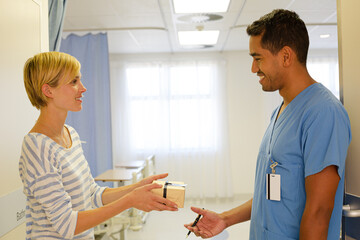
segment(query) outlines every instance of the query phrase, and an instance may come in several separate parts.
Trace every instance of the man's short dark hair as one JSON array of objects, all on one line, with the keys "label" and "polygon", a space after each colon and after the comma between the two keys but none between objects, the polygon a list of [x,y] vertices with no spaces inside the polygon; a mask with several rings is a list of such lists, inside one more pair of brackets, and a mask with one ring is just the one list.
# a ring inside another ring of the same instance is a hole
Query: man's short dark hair
[{"label": "man's short dark hair", "polygon": [[307,30],[304,22],[299,18],[298,14],[292,11],[281,9],[277,9],[265,15],[247,27],[247,34],[250,36],[262,36],[261,43],[262,47],[268,50],[273,54],[277,54],[285,45],[293,49],[297,56],[298,61],[304,65],[306,65],[306,63],[309,45],[309,38]]}]

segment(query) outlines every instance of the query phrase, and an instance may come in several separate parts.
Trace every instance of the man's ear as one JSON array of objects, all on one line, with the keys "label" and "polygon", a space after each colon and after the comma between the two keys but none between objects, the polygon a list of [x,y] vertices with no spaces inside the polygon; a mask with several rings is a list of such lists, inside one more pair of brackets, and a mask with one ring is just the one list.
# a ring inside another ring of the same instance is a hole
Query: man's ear
[{"label": "man's ear", "polygon": [[290,66],[293,63],[295,55],[294,51],[289,47],[288,46],[284,46],[281,50],[281,52],[283,60],[283,66],[286,67]]},{"label": "man's ear", "polygon": [[41,89],[44,95],[49,98],[52,98],[52,91],[51,87],[47,84],[44,84]]}]

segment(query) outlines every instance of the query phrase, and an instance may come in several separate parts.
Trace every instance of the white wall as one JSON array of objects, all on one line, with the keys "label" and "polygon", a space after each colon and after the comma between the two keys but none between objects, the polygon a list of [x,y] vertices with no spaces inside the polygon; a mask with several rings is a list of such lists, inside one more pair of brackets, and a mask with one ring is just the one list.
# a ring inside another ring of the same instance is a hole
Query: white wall
[{"label": "white wall", "polygon": [[[4,196],[22,187],[18,172],[18,164],[23,136],[30,130],[38,114],[32,106],[27,98],[23,83],[23,67],[26,60],[33,55],[39,52],[48,50],[48,39],[47,0],[0,0],[0,28],[1,32],[0,45],[0,100],[1,118],[0,131],[1,135],[0,140],[0,197]],[[7,234],[0,238],[2,240],[25,239],[25,226],[23,224],[18,227]]]},{"label": "white wall", "polygon": [[230,154],[232,165],[231,167],[232,171],[234,191],[235,194],[246,194],[253,193],[255,173],[256,162],[258,151],[263,135],[270,120],[270,115],[275,107],[281,102],[278,92],[269,93],[263,92],[261,86],[258,81],[259,79],[251,70],[252,59],[249,55],[248,51],[240,51],[236,52],[229,52],[223,53],[227,63],[228,104],[230,147]]},{"label": "white wall", "polygon": [[[273,93],[264,93],[255,74],[251,73],[251,63],[252,59],[249,55],[247,51],[233,51],[235,52],[215,53],[203,53],[189,54],[185,53],[179,54],[142,54],[110,55],[110,64],[115,61],[148,60],[181,59],[225,59],[227,66],[227,86],[228,108],[230,153],[234,192],[236,194],[249,194],[253,193],[256,159],[259,147],[263,134],[269,122],[270,115],[276,104],[280,103],[280,99],[277,92]],[[110,82],[114,86],[116,82]]]},{"label": "white wall", "polygon": [[[231,51],[233,52],[215,53],[199,53],[193,54],[189,53],[165,54],[134,54],[120,55],[114,54],[110,56],[110,66],[113,61],[149,60],[180,59],[207,59],[211,58],[222,59],[226,60],[228,109],[230,154],[233,183],[233,190],[236,195],[247,195],[253,193],[256,162],[258,151],[263,135],[270,120],[270,115],[277,105],[281,103],[282,99],[277,92],[263,92],[261,86],[258,82],[259,78],[251,70],[252,59],[249,55],[248,51]],[[309,57],[318,57],[337,56],[337,49],[329,49],[317,50],[311,49],[309,52]],[[117,84],[111,81],[111,85]]]}]

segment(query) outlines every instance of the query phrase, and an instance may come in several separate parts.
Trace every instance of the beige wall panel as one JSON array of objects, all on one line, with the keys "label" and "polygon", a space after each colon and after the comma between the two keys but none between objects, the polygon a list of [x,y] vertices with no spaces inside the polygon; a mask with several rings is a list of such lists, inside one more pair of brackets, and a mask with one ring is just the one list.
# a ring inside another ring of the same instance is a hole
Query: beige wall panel
[{"label": "beige wall panel", "polygon": [[[32,107],[28,99],[24,88],[23,79],[23,67],[26,60],[33,55],[39,52],[48,50],[48,30],[47,9],[48,5],[47,0],[0,0],[0,31],[1,35],[0,42],[0,100],[1,118],[0,131],[1,135],[0,140],[0,198],[23,187],[18,172],[18,164],[23,136],[30,130],[38,115],[36,109]],[[25,239],[25,226],[22,224],[8,233],[0,238],[1,240],[14,239]],[[9,216],[0,216],[6,218]]]},{"label": "beige wall panel", "polygon": [[360,96],[359,92],[360,88],[360,83],[358,71],[359,65],[360,47],[359,49],[360,30],[359,26],[360,22],[360,15],[357,13],[360,8],[360,1],[354,0],[338,1],[338,18],[339,52],[340,80],[343,92],[343,99],[345,107],[347,110],[350,118],[353,138],[349,148],[346,169],[346,192],[360,197],[360,115]]}]

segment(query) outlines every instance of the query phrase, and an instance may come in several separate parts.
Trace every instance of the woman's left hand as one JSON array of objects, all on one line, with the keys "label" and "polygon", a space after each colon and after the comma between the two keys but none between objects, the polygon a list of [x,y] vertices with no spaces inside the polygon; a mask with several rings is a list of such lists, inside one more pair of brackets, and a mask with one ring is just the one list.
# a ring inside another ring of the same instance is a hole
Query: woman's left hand
[{"label": "woman's left hand", "polygon": [[149,184],[150,184],[155,180],[166,178],[168,175],[168,173],[162,173],[164,174],[153,175],[143,179],[142,180],[138,182],[139,187]]}]

